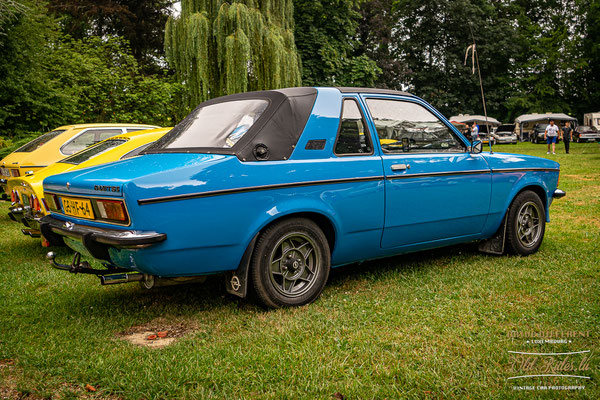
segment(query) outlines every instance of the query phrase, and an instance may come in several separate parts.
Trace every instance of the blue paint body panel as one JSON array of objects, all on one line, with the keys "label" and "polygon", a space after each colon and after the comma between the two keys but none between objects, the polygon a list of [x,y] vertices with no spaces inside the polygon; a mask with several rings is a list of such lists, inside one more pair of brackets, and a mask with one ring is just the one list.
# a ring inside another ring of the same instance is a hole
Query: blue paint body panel
[{"label": "blue paint body panel", "polygon": [[[235,270],[253,237],[273,221],[292,214],[319,215],[328,220],[336,236],[332,252],[332,266],[457,243],[488,238],[496,232],[513,198],[525,187],[538,187],[543,190],[548,211],[558,179],[558,164],[552,161],[523,155],[480,153],[383,154],[363,98],[379,96],[342,93],[336,88],[318,88],[318,94],[311,114],[290,159],[282,161],[243,162],[233,155],[185,153],[148,154],[87,169],[49,177],[44,182],[44,191],[70,196],[123,197],[131,220],[130,226],[120,226],[53,213],[53,218],[93,227],[166,233],[167,240],[142,249],[108,249],[113,265],[154,275],[168,277],[201,275]],[[365,116],[374,148],[372,154],[340,157],[333,154],[344,96],[356,98]],[[424,101],[413,96],[386,96],[382,97],[418,102],[439,117],[467,145],[467,141],[446,119]],[[94,191],[94,185],[120,186],[120,193],[110,194]],[[322,150],[306,150],[309,140],[326,140]],[[392,171],[391,166],[398,163],[411,164],[411,170]],[[144,200],[185,195],[190,198],[151,202]],[[222,193],[233,189],[240,189],[232,193]]]}]

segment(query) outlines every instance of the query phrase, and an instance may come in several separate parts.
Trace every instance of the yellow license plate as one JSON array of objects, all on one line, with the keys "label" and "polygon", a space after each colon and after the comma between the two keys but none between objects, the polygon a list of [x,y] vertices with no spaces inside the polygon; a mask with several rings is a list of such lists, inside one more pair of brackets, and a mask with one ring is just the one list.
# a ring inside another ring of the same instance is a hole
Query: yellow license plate
[{"label": "yellow license plate", "polygon": [[65,214],[77,217],[89,219],[94,219],[94,214],[92,206],[90,200],[69,198],[62,197],[62,201],[63,209]]}]

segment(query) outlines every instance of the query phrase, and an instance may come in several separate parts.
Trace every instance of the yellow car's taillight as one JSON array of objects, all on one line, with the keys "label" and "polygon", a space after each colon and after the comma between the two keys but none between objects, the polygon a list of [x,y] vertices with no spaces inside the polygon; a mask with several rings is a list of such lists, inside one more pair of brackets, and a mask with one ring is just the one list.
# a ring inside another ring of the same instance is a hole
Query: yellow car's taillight
[{"label": "yellow car's taillight", "polygon": [[54,194],[45,193],[44,196],[45,203],[46,207],[49,211],[56,211],[54,212],[60,211],[58,199],[58,196]]},{"label": "yellow car's taillight", "polygon": [[31,205],[33,210],[39,212],[41,211],[41,206],[37,196],[33,195],[31,195]]},{"label": "yellow car's taillight", "polygon": [[128,219],[127,215],[123,201],[119,200],[111,200],[97,199],[96,203],[101,218],[107,220],[124,222]]}]

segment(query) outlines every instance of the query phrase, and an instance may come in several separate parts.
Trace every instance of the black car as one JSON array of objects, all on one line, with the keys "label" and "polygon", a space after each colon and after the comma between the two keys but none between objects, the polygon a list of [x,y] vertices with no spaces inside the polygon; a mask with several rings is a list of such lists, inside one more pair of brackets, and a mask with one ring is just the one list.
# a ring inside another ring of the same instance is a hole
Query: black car
[{"label": "black car", "polygon": [[[534,127],[532,132],[530,133],[529,138],[532,143],[541,143],[545,142],[545,137],[544,139],[546,129],[549,124],[545,123],[539,123],[534,126]],[[560,142],[560,134],[557,138],[557,143]],[[563,128],[559,125],[557,125],[560,131]]]}]

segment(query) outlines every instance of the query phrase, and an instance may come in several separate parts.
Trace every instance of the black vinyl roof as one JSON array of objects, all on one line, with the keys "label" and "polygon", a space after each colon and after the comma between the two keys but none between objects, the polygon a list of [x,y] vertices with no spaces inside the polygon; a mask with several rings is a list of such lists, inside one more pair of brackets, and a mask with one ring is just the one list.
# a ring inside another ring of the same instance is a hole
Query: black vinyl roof
[{"label": "black vinyl roof", "polygon": [[[236,155],[241,161],[261,161],[284,160],[289,158],[308,120],[317,96],[317,90],[312,87],[293,88],[248,92],[223,96],[203,102],[191,113],[164,136],[142,154],[159,153],[192,153],[227,154]],[[210,105],[247,99],[263,99],[269,102],[268,106],[256,122],[250,127],[245,135],[231,148],[206,147],[192,148],[165,148],[169,143],[189,127],[193,121],[196,110]]]}]

